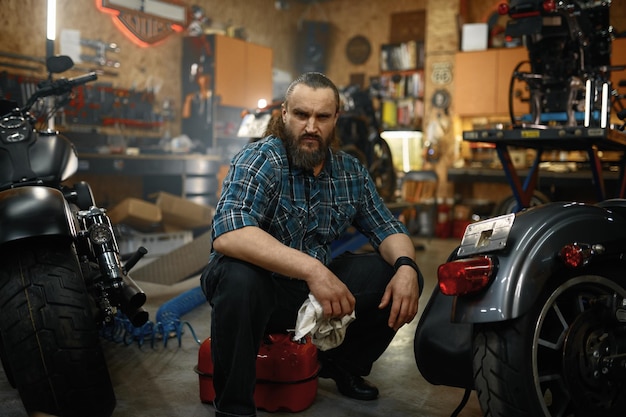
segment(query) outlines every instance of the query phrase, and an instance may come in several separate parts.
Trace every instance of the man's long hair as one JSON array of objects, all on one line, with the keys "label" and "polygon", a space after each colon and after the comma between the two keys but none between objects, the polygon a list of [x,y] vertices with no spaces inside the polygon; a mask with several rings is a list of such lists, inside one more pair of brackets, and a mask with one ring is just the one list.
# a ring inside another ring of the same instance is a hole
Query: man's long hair
[{"label": "man's long hair", "polygon": [[[288,108],[290,98],[296,86],[302,84],[314,89],[323,88],[330,88],[334,93],[336,105],[336,111],[339,112],[340,106],[340,99],[339,92],[334,83],[323,74],[318,72],[308,72],[301,75],[290,84],[286,91],[284,102],[281,104]],[[264,136],[272,135],[277,137],[284,141],[286,140],[285,127],[281,114],[281,110],[279,107],[278,111],[272,111],[272,115],[264,134]],[[333,137],[330,146],[334,152],[340,148],[340,141],[334,128],[333,133]]]}]

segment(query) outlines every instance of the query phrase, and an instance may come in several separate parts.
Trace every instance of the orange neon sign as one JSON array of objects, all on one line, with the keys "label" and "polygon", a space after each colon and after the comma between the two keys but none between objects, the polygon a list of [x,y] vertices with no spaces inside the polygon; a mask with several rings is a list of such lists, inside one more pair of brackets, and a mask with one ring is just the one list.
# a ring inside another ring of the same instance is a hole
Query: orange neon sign
[{"label": "orange neon sign", "polygon": [[174,0],[95,0],[99,10],[112,16],[114,25],[126,36],[137,45],[143,47],[153,46],[163,41],[171,34],[184,31],[187,26],[189,14],[186,6]]}]

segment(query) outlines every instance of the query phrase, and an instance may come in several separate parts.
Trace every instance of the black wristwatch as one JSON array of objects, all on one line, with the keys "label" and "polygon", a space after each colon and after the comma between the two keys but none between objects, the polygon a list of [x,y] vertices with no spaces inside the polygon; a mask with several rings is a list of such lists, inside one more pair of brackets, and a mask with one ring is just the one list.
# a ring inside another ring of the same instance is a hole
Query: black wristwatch
[{"label": "black wristwatch", "polygon": [[420,291],[420,296],[424,283],[423,277],[419,268],[415,261],[411,258],[407,256],[400,256],[395,262],[393,266],[396,273],[400,266],[406,265],[411,267],[417,272],[419,289]]},{"label": "black wristwatch", "polygon": [[413,268],[419,275],[419,269],[415,261],[411,258],[407,256],[402,256],[398,258],[397,259],[394,264],[394,270],[397,271],[400,266],[407,265]]}]

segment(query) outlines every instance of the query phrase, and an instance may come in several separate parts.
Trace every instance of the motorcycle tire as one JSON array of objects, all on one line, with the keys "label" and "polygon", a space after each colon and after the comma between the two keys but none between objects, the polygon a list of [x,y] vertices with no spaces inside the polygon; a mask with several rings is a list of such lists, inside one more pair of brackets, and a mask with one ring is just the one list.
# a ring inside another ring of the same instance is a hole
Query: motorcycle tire
[{"label": "motorcycle tire", "polygon": [[626,382],[616,369],[606,373],[607,366],[601,363],[603,356],[618,354],[626,338],[624,324],[615,321],[615,307],[609,304],[626,298],[626,283],[622,267],[605,265],[566,276],[555,276],[531,310],[522,317],[505,322],[476,325],[473,343],[475,387],[483,415],[491,417],[623,417],[626,406]]},{"label": "motorcycle tire", "polygon": [[372,178],[376,185],[378,192],[385,202],[390,202],[396,200],[395,191],[397,187],[397,178],[395,168],[393,162],[390,148],[387,142],[383,139],[379,137],[372,145],[372,160],[368,169]]},{"label": "motorcycle tire", "polygon": [[8,360],[4,351],[4,346],[2,340],[2,335],[0,332],[0,362],[5,372],[6,377],[8,381],[12,388],[17,388],[15,382],[11,369],[10,369]]},{"label": "motorcycle tire", "polygon": [[[492,215],[496,216],[513,213],[518,211],[518,204],[517,200],[514,195],[510,195],[499,202],[493,210]],[[530,199],[530,203],[529,207],[533,207],[545,204],[551,201],[546,195],[538,191],[534,191]]]},{"label": "motorcycle tire", "polygon": [[28,414],[39,412],[66,417],[108,417],[112,415],[116,401],[104,354],[100,342],[98,329],[93,317],[89,297],[73,247],[69,244],[50,238],[41,238],[4,248],[0,253],[0,324],[2,362],[8,377],[15,385]]}]

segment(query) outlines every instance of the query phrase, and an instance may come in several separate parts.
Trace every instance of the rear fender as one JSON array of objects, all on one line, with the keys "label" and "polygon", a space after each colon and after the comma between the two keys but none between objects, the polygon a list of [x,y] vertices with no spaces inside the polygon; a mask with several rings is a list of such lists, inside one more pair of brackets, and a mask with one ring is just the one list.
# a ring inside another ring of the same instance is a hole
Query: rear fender
[{"label": "rear fender", "polygon": [[620,212],[611,208],[577,203],[549,203],[529,209],[517,214],[507,240],[505,249],[489,254],[497,259],[497,273],[491,284],[485,291],[475,295],[456,297],[451,318],[455,322],[481,323],[502,321],[517,318],[526,313],[536,300],[549,279],[558,279],[560,271],[564,271],[565,267],[558,258],[558,253],[564,245],[574,243],[603,243],[626,239],[626,221]]},{"label": "rear fender", "polygon": [[10,189],[0,192],[0,244],[2,244],[24,238],[40,236],[66,236],[72,239],[76,236],[77,228],[70,207],[60,190],[46,187],[37,186],[35,187],[25,187]]}]

